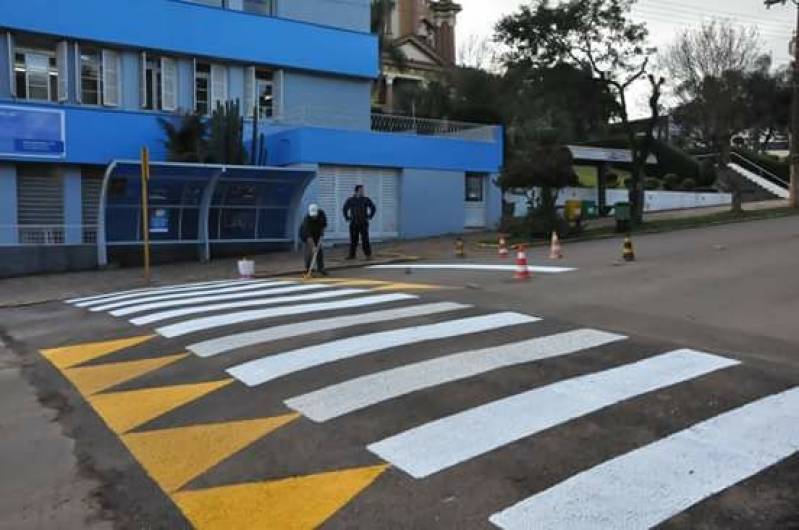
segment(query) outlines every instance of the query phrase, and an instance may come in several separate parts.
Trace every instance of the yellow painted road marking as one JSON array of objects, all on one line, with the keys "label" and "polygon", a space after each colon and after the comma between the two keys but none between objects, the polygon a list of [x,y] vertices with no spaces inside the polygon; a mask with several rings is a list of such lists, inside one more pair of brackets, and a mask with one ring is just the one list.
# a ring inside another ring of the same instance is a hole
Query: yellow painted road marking
[{"label": "yellow painted road marking", "polygon": [[202,397],[231,383],[233,378],[219,381],[160,387],[95,395],[87,398],[92,406],[110,428],[117,433],[125,433],[139,426],[168,412]]},{"label": "yellow painted road marking", "polygon": [[444,289],[440,286],[427,284],[405,283],[387,283],[382,286],[372,289],[375,291],[412,291],[435,290]]},{"label": "yellow painted road marking", "polygon": [[85,397],[113,387],[176,362],[187,357],[190,354],[180,354],[163,357],[79,367],[66,369],[62,372]]},{"label": "yellow painted road marking", "polygon": [[300,414],[289,414],[282,416],[250,420],[198,425],[152,431],[130,433],[122,436],[122,440],[130,451],[165,492],[173,492],[222,461],[243,449],[260,438],[295,420]]},{"label": "yellow painted road marking", "polygon": [[174,493],[173,499],[197,530],[264,529],[308,530],[317,528],[373,482],[387,469],[387,465],[373,466],[265,482],[243,484]]},{"label": "yellow painted road marking", "polygon": [[86,343],[56,348],[40,350],[41,352],[53,365],[60,369],[68,368],[115,352],[141,344],[152,339],[156,335],[147,335],[107,341]]},{"label": "yellow painted road marking", "polygon": [[381,280],[376,280],[351,278],[313,278],[314,283],[330,284],[339,287],[369,287],[376,291],[406,291],[437,290],[444,288],[441,286],[428,284],[399,282],[393,282]]}]

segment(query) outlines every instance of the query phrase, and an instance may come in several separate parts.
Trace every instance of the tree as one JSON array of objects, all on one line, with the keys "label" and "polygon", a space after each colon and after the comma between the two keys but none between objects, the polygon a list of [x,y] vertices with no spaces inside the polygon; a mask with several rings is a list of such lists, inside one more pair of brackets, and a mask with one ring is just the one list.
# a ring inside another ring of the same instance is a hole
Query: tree
[{"label": "tree", "polygon": [[209,122],[208,153],[208,163],[243,165],[247,159],[247,155],[243,141],[243,119],[241,115],[239,101],[228,101],[223,105],[220,101],[214,110]]},{"label": "tree", "polygon": [[774,139],[775,135],[787,133],[790,111],[790,86],[788,68],[773,73],[771,57],[767,55],[759,58],[755,70],[748,75],[745,80],[746,104],[747,115],[746,119],[748,131],[749,149],[762,153],[766,151],[770,142]]},{"label": "tree", "polygon": [[[665,81],[647,74],[651,54],[656,50],[646,45],[648,33],[645,25],[632,22],[628,16],[635,0],[586,0],[551,5],[550,0],[536,0],[529,6],[522,6],[518,12],[502,19],[497,26],[497,38],[509,48],[504,60],[509,67],[544,70],[565,62],[581,72],[591,72],[592,78],[605,87],[612,98],[616,118],[622,123],[632,155],[630,197],[634,222],[642,221],[644,189],[643,180],[645,163],[653,144],[652,136],[659,116],[661,90]],[[628,91],[633,84],[647,78],[651,86],[650,109],[652,115],[643,139],[639,140],[629,118],[627,96]]]},{"label": "tree", "polygon": [[674,116],[694,145],[711,149],[718,154],[718,169],[723,182],[734,195],[733,209],[737,211],[741,209],[740,191],[736,177],[731,174],[729,168],[733,137],[749,127],[752,115],[749,111],[748,78],[762,62],[762,44],[757,30],[735,26],[727,21],[711,21],[698,29],[683,31],[666,53],[664,62],[676,84],[675,93],[680,102]]},{"label": "tree", "polygon": [[196,163],[201,163],[206,161],[207,156],[206,125],[201,116],[195,113],[182,115],[178,120],[159,118],[159,123],[166,137],[164,143],[167,150],[167,160],[171,162]]}]

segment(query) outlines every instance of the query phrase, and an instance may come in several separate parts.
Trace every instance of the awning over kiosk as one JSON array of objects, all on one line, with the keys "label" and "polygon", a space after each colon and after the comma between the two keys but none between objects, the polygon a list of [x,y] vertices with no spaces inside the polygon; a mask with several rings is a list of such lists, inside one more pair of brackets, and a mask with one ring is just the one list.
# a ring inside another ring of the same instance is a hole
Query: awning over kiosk
[{"label": "awning over kiosk", "polygon": [[[196,245],[201,260],[211,260],[211,244],[222,243],[290,243],[294,241],[301,213],[299,209],[304,191],[316,173],[315,168],[296,168],[165,163],[151,163],[149,185],[149,237],[152,245]],[[108,166],[102,186],[98,217],[98,261],[101,266],[108,264],[108,247],[143,245],[141,166],[138,161],[114,161]]]}]

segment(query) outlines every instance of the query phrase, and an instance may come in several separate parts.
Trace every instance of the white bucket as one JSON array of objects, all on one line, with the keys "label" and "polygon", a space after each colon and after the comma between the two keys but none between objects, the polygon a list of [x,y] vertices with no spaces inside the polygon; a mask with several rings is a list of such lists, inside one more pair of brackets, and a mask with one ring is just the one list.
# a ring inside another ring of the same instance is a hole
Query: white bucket
[{"label": "white bucket", "polygon": [[243,259],[238,261],[238,269],[240,277],[245,278],[253,278],[255,274],[255,263],[253,260]]}]

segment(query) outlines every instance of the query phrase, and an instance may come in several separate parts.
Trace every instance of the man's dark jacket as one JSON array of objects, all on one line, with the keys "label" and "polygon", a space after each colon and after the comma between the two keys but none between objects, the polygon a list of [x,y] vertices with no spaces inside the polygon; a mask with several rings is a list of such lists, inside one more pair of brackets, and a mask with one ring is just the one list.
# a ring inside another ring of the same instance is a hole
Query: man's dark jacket
[{"label": "man's dark jacket", "polygon": [[305,243],[309,237],[313,238],[314,243],[318,243],[324,232],[327,226],[327,221],[325,213],[321,208],[317,217],[316,218],[306,215],[300,227],[299,234],[300,240]]},{"label": "man's dark jacket", "polygon": [[343,213],[346,220],[354,225],[359,226],[366,225],[374,216],[376,212],[376,208],[373,202],[367,197],[361,197],[353,196],[346,201],[343,209]]}]

